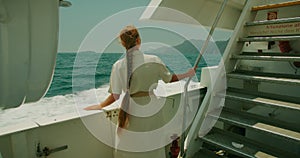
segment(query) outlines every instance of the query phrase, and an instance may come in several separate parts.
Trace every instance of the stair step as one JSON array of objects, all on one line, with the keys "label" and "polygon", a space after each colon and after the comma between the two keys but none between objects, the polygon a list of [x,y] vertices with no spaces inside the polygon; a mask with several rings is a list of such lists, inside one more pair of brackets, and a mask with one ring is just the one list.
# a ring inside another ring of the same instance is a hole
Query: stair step
[{"label": "stair step", "polygon": [[227,152],[229,152],[238,156],[249,158],[257,158],[259,154],[260,155],[268,156],[268,158],[273,158],[277,156],[275,156],[265,152],[266,151],[262,151],[258,144],[257,144],[245,137],[226,132],[216,128],[213,128],[211,132],[205,136],[201,138],[203,141],[211,145],[221,148]]},{"label": "stair step", "polygon": [[275,56],[267,55],[269,56],[265,55],[260,55],[262,56],[258,55],[234,55],[233,54],[232,59],[236,59],[251,60],[256,60],[273,61],[300,61],[300,56],[279,56],[273,55]]},{"label": "stair step", "polygon": [[237,93],[231,92],[227,92],[226,95],[226,99],[230,99],[244,102],[248,103],[252,105],[254,105],[252,104],[264,106],[271,107],[280,108],[294,110],[299,110],[300,112],[300,104],[288,102],[262,97],[252,95]]},{"label": "stair step", "polygon": [[[275,111],[273,110],[268,109],[265,107],[256,107],[246,110],[248,109],[238,108],[232,108],[228,106],[230,105],[224,105],[226,106],[222,108],[222,111],[226,111],[231,113],[235,113],[237,115],[241,115],[242,117],[249,118],[253,118],[262,122],[266,124],[268,124],[285,129],[288,129],[292,131],[299,132],[300,132],[300,129],[299,122],[295,120],[285,120],[279,119],[271,115],[270,114]],[[259,112],[263,111],[266,112],[262,114]],[[294,114],[291,116],[299,116]]]},{"label": "stair step", "polygon": [[263,25],[278,24],[285,23],[289,23],[300,22],[300,17],[294,17],[292,18],[284,18],[280,19],[266,20],[259,21],[249,22],[246,23],[246,26],[250,26]]},{"label": "stair step", "polygon": [[285,41],[296,40],[300,39],[300,36],[274,36],[272,37],[252,37],[240,38],[239,41],[242,42],[252,42],[267,41]]},{"label": "stair step", "polygon": [[272,4],[257,6],[252,7],[252,9],[250,10],[255,11],[263,10],[272,9],[284,7],[287,7],[291,6],[300,5],[300,1],[290,1],[288,2],[284,2],[280,3]]},{"label": "stair step", "polygon": [[278,138],[282,138],[287,140],[288,141],[292,141],[299,144],[300,142],[300,133],[293,131],[285,129],[270,125],[264,123],[253,118],[247,117],[240,115],[235,114],[228,111],[222,111],[222,112],[220,116],[213,114],[215,113],[210,113],[209,116],[222,121],[222,122],[226,122],[240,127],[245,128],[256,130],[258,132],[262,132],[266,134],[272,134],[272,135],[277,137]]},{"label": "stair step", "polygon": [[251,72],[253,73],[247,72],[249,73],[243,72],[235,72],[233,73],[229,73],[228,72],[227,77],[236,79],[251,80],[262,82],[275,83],[279,84],[296,85],[300,86],[300,79],[298,78],[288,78],[282,75],[275,74],[261,73],[257,73]]},{"label": "stair step", "polygon": [[291,57],[296,57],[296,58],[300,57],[300,53],[283,53],[279,51],[277,52],[250,52],[244,51],[240,54],[239,55],[255,56],[269,56],[282,57],[280,56],[286,57],[284,56]]},{"label": "stair step", "polygon": [[300,30],[298,26],[299,25],[300,17],[296,17],[292,18],[288,18],[280,19],[268,20],[249,22],[247,22],[245,26],[246,26],[247,36],[249,37],[262,36],[264,37],[269,36],[281,36],[298,35],[300,34]]}]

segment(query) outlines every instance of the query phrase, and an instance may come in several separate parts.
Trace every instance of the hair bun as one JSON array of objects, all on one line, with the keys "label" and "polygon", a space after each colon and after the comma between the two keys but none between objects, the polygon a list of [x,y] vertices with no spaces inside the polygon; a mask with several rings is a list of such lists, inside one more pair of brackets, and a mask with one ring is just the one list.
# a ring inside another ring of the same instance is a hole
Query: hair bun
[{"label": "hair bun", "polygon": [[128,25],[130,26],[126,26],[120,33],[120,36],[119,37],[121,41],[123,46],[127,49],[129,49],[137,45],[137,39],[139,36],[139,35],[138,31],[136,27],[132,25]]}]

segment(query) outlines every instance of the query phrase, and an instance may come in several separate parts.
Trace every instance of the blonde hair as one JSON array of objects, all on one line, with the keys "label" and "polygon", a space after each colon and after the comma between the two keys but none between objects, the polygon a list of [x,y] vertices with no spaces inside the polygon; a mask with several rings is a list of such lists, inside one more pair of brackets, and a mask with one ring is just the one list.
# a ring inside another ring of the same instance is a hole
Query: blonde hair
[{"label": "blonde hair", "polygon": [[131,49],[138,45],[140,44],[140,40],[138,30],[134,26],[130,25],[131,26],[126,26],[121,32],[119,37],[121,41],[123,46],[126,48],[127,52],[126,51],[127,67],[127,74],[126,91],[125,95],[122,101],[121,106],[119,113],[118,120],[118,127],[123,128],[125,128],[128,124],[129,120],[128,119],[129,114],[128,113],[130,101],[130,94],[129,89],[130,91],[130,85],[131,75],[133,70],[132,65],[133,61],[131,51],[135,49]]}]

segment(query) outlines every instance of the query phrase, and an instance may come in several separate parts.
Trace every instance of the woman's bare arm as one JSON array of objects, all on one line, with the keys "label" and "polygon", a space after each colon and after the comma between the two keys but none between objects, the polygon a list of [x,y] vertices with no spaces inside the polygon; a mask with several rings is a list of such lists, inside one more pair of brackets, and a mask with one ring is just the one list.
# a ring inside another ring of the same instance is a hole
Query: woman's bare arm
[{"label": "woman's bare arm", "polygon": [[95,105],[87,106],[89,107],[84,108],[84,110],[100,110],[105,107],[113,103],[117,100],[119,99],[120,95],[118,94],[113,94],[111,93],[104,101],[99,104]]},{"label": "woman's bare arm", "polygon": [[172,78],[170,82],[173,82],[178,81],[185,78],[194,76],[195,75],[195,71],[196,67],[195,69],[193,68],[189,69],[186,73],[180,74],[176,74],[172,75]]}]

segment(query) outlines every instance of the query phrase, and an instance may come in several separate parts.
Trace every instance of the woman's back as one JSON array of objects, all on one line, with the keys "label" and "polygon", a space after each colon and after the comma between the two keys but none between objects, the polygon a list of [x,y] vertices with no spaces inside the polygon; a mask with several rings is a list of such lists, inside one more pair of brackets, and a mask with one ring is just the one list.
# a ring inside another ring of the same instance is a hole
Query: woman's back
[{"label": "woman's back", "polygon": [[130,91],[137,92],[150,92],[154,90],[157,86],[158,80],[162,79],[165,67],[164,65],[160,63],[150,62],[149,63],[145,63],[134,70],[133,74],[132,74],[130,86]]}]

